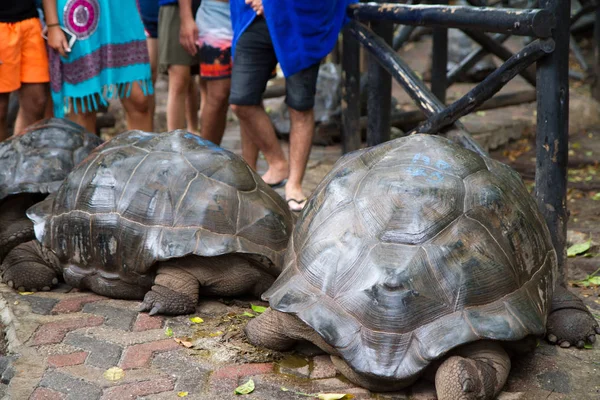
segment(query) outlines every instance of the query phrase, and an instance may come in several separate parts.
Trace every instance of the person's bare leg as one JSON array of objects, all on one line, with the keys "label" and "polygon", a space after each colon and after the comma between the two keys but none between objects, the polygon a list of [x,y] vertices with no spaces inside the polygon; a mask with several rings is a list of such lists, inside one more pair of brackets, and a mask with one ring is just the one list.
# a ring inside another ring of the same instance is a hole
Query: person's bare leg
[{"label": "person's bare leg", "polygon": [[190,76],[190,67],[183,65],[170,65],[168,69],[168,78],[169,82],[167,106],[167,129],[170,131],[178,129],[186,129],[185,105],[185,101],[188,91]]},{"label": "person's bare leg", "polygon": [[145,96],[143,91],[138,82],[134,83],[129,97],[122,97],[121,102],[125,110],[126,120],[128,129],[136,129],[149,132],[153,131],[153,121],[150,106],[149,98]]},{"label": "person's bare leg", "polygon": [[17,133],[21,132],[28,126],[42,119],[43,119],[48,97],[47,84],[45,83],[23,83],[18,93],[19,95],[19,111],[15,123],[14,132]]},{"label": "person's bare leg", "polygon": [[290,171],[288,180],[285,189],[286,200],[294,199],[299,201],[294,204],[290,204],[291,209],[302,208],[301,202],[307,197],[303,194],[302,183],[310,153],[314,131],[314,113],[312,109],[305,111],[298,111],[289,107],[289,112],[291,125],[290,140],[290,153],[289,157],[290,163]]},{"label": "person's bare leg", "polygon": [[7,122],[8,106],[10,93],[0,93],[0,142],[8,138],[10,136],[8,135]]},{"label": "person's bare leg", "polygon": [[68,114],[68,119],[84,127],[88,132],[96,133],[96,126],[97,114],[94,110],[90,112],[81,113],[83,112],[76,113],[72,112]]},{"label": "person's bare leg", "polygon": [[268,171],[262,176],[263,180],[270,185],[279,182],[288,176],[288,164],[280,144],[276,136],[274,128],[267,114],[262,105],[232,105],[232,108],[238,117],[242,131],[246,133],[248,137],[258,148],[264,155],[269,167]]},{"label": "person's bare leg", "polygon": [[199,102],[199,90],[197,82],[195,76],[191,76],[190,81],[188,88],[188,92],[186,97],[185,110],[187,130],[194,133],[198,134],[198,128],[199,124],[198,117],[198,112],[200,107]]},{"label": "person's bare leg", "polygon": [[207,90],[207,96],[205,105],[202,111],[201,122],[201,136],[206,139],[218,145],[221,143],[226,126],[229,94],[231,83],[231,79],[206,80]]},{"label": "person's bare leg", "polygon": [[[147,44],[150,63],[152,80],[153,86],[155,85],[157,78],[158,51],[158,40],[155,38],[147,38],[146,40]],[[156,103],[155,98],[155,94],[147,95],[148,99],[150,112],[152,120],[154,122],[155,106]]]},{"label": "person's bare leg", "polygon": [[200,101],[200,116],[202,113],[202,111],[205,105],[208,94],[207,93],[207,81],[202,79],[203,78],[199,77]]},{"label": "person's bare leg", "polygon": [[250,139],[243,126],[240,124],[240,134],[242,153],[242,157],[250,167],[256,171],[257,169],[257,163],[259,154],[259,150],[255,143]]}]

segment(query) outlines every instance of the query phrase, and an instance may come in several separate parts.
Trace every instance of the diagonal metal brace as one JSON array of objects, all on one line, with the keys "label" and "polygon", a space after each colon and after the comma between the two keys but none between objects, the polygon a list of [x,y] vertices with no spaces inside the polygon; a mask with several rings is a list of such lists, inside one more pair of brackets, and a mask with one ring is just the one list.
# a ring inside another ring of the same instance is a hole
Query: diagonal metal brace
[{"label": "diagonal metal brace", "polygon": [[555,48],[555,43],[553,39],[538,40],[537,40],[528,45],[509,59],[464,96],[449,106],[444,110],[431,117],[425,122],[415,129],[417,133],[424,133],[433,134],[452,124],[459,119],[473,111],[499,91],[501,90],[504,85],[525,69],[542,57],[553,52]]},{"label": "diagonal metal brace", "polygon": [[[423,111],[428,118],[444,110],[445,106],[435,96],[416,75],[414,72],[386,42],[375,34],[367,27],[356,21],[350,21],[347,28],[366,49],[374,55],[384,69],[393,76],[415,102],[418,107]],[[466,148],[486,157],[488,153],[476,142],[459,121],[454,123],[455,129],[452,136],[458,142]]]}]

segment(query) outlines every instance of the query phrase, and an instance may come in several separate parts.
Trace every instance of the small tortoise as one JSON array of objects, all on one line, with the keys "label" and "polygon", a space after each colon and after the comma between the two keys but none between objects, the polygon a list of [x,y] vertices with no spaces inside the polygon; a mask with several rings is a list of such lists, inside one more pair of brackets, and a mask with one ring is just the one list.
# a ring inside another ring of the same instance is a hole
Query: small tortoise
[{"label": "small tortoise", "polygon": [[288,249],[282,274],[262,297],[270,302],[271,309],[249,323],[244,330],[251,343],[277,350],[289,349],[298,341],[310,341],[329,353],[339,370],[351,381],[375,391],[397,390],[411,384],[428,369],[434,376],[439,399],[493,399],[504,384],[511,368],[507,351],[529,350],[532,343],[548,329],[551,340],[580,345],[594,341],[599,328],[581,301],[555,282],[558,278],[557,259],[549,231],[535,203],[517,173],[505,165],[467,150],[441,137],[424,135],[413,135],[349,154],[339,161],[316,190],[296,225]]},{"label": "small tortoise", "polygon": [[250,293],[260,296],[280,273],[284,254],[292,228],[293,218],[283,199],[274,191],[238,156],[185,131],[157,134],[130,130],[100,147],[83,163],[70,174],[55,195],[29,209],[27,214],[33,222],[37,240],[21,244],[9,254],[2,266],[4,281],[9,273],[15,287],[46,290],[61,275],[67,284],[113,298],[144,300],[139,310],[173,315],[193,312],[201,295],[233,296]]},{"label": "small tortoise", "polygon": [[0,262],[11,249],[21,243],[34,239],[33,225],[27,218],[25,212],[30,206],[44,199],[48,193],[55,192],[69,172],[96,147],[101,144],[101,140],[78,125],[66,120],[53,118],[34,124],[21,134],[12,137],[0,143]]}]

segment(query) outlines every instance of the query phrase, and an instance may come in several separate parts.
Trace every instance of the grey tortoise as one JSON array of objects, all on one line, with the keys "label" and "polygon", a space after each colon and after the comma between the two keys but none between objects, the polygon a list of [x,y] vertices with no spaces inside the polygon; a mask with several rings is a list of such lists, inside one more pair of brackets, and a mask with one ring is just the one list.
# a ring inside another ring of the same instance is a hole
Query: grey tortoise
[{"label": "grey tortoise", "polygon": [[34,239],[33,224],[27,218],[25,212],[29,207],[45,198],[48,194],[56,191],[68,173],[102,142],[100,138],[84,130],[84,128],[67,120],[53,118],[41,121],[29,127],[23,132],[0,143],[0,262],[12,248],[21,243]]},{"label": "grey tortoise", "polygon": [[545,221],[518,174],[509,167],[489,158],[480,156],[439,136],[413,135],[348,154],[339,160],[311,197],[294,230],[285,259],[284,271],[262,298],[270,302],[270,309],[247,324],[245,331],[250,343],[281,351],[288,350],[299,341],[309,341],[331,355],[335,366],[350,380],[373,391],[394,391],[410,385],[422,375],[434,378],[439,399],[493,399],[504,385],[510,370],[510,355],[529,350],[545,332],[554,343],[583,345],[594,340],[599,326],[580,300],[556,282],[558,278],[557,256]]}]

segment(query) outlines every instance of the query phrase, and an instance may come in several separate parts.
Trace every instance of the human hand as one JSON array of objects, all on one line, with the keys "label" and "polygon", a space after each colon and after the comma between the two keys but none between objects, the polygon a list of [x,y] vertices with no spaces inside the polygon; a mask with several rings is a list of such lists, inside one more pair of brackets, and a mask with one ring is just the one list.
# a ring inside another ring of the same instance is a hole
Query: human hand
[{"label": "human hand", "polygon": [[262,0],[245,0],[245,3],[249,5],[255,11],[257,15],[262,15],[264,12],[263,3],[262,5]]},{"label": "human hand", "polygon": [[181,21],[180,34],[180,38],[179,36],[180,43],[190,55],[195,56],[197,52],[197,47],[196,43],[198,38],[199,33],[198,28],[193,18],[189,18]]},{"label": "human hand", "polygon": [[71,50],[68,45],[68,42],[66,38],[64,33],[59,25],[55,25],[48,28],[48,46],[58,52],[61,56],[66,57]]}]

